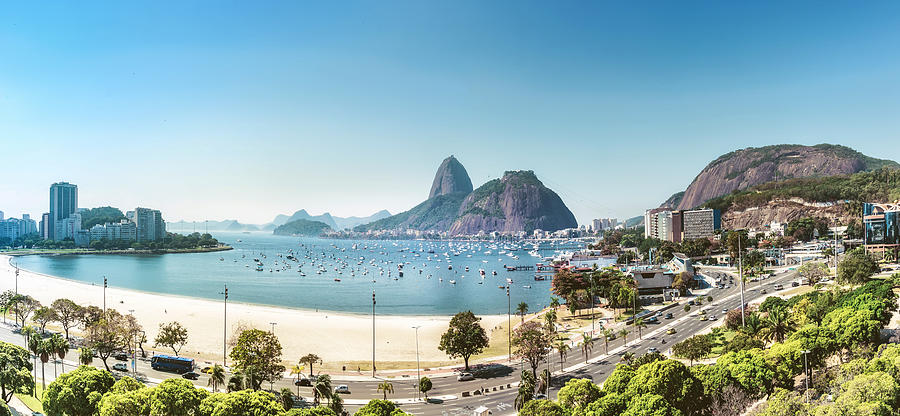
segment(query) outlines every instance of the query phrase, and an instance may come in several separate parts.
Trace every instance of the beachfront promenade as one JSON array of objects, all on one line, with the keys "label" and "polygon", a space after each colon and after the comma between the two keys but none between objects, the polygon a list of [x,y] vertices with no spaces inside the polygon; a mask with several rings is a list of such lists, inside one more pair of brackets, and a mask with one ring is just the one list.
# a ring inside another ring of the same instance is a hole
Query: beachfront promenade
[{"label": "beachfront promenade", "polygon": [[[353,410],[373,398],[381,398],[381,393],[376,391],[377,384],[385,378],[394,384],[394,393],[388,397],[402,404],[406,411],[422,415],[470,414],[473,408],[485,404],[496,414],[514,413],[512,406],[516,393],[515,387],[519,377],[521,362],[508,363],[515,369],[509,376],[458,383],[453,370],[459,366],[432,369],[426,373],[433,381],[435,387],[428,394],[433,402],[425,403],[415,400],[415,369],[391,371],[379,371],[375,379],[369,374],[358,374],[354,371],[337,373],[330,372],[334,385],[347,384],[352,394],[344,395],[346,408]],[[623,353],[628,351],[640,354],[653,347],[665,352],[673,344],[718,323],[703,322],[686,314],[679,307],[667,310],[675,315],[674,319],[664,320],[645,329],[643,340],[635,340],[637,333],[629,336],[629,346],[623,346],[621,338],[610,342],[610,355],[606,354],[602,340],[596,341],[586,366],[583,355],[575,345],[562,365],[555,352],[550,362],[551,370],[561,376],[560,367],[564,368],[565,376],[588,377],[599,383],[611,372]],[[732,308],[740,306],[737,287],[725,290],[713,289],[708,293],[715,298],[714,308]],[[144,374],[150,384],[175,375],[153,371],[147,362],[138,361],[138,372]],[[10,327],[4,327],[0,333],[0,340],[22,345],[24,341],[21,336],[13,333]],[[272,387],[275,391],[287,386],[297,393],[292,380],[287,377],[270,385],[264,384],[264,388]],[[765,284],[786,283],[796,277],[794,271],[780,275]],[[77,352],[70,352],[66,358],[68,369],[77,362]],[[311,388],[301,387],[299,391],[300,395],[311,402],[312,398]],[[744,294],[749,301],[761,296],[755,289]],[[194,384],[206,388],[207,381],[205,374]],[[668,328],[676,328],[675,335],[663,335]],[[561,385],[554,383],[551,398]],[[4,273],[3,285],[7,284],[9,275]],[[474,394],[482,389],[486,389],[486,394]],[[95,360],[94,365],[102,367],[102,362]],[[506,362],[505,358],[499,358],[499,362]],[[291,336],[281,335],[283,340]],[[52,370],[47,371],[50,380]],[[370,353],[371,349],[363,348]]]}]

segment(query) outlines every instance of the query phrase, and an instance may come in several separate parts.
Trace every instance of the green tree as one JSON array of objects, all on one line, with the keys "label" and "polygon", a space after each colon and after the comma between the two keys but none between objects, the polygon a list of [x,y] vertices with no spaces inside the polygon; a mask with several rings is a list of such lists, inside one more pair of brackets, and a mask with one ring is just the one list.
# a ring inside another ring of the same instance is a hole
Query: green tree
[{"label": "green tree", "polygon": [[438,348],[452,358],[463,358],[466,370],[469,370],[469,357],[480,353],[489,346],[489,339],[484,329],[478,322],[482,319],[477,317],[470,311],[464,311],[456,314],[451,320],[447,331],[443,334]]},{"label": "green tree", "polygon": [[633,324],[634,322],[634,328],[635,326],[638,330],[639,334],[639,339],[642,339],[642,329],[647,327],[647,326],[643,318],[635,318]]},{"label": "green tree", "polygon": [[594,341],[593,337],[588,333],[586,332],[582,334],[582,339],[579,344],[580,347],[585,359],[585,363],[587,363],[589,355],[593,347]]},{"label": "green tree", "polygon": [[521,322],[524,323],[524,317],[528,312],[528,304],[524,302],[520,302],[517,307],[516,312],[521,318]]},{"label": "green tree", "polygon": [[322,364],[322,359],[318,355],[314,354],[308,354],[300,358],[299,364],[304,365],[304,364],[308,366],[310,371],[310,377],[313,377],[313,368],[315,364]]},{"label": "green tree", "polygon": [[45,329],[47,324],[53,321],[58,320],[53,309],[45,306],[42,306],[35,309],[32,320],[39,325],[40,330],[42,334],[45,333]]},{"label": "green tree", "polygon": [[626,409],[628,402],[628,398],[621,394],[617,393],[608,393],[599,399],[589,404],[586,408],[584,414],[587,416],[620,416]]},{"label": "green tree", "polygon": [[171,379],[166,379],[151,391],[150,400],[151,414],[157,415],[178,416],[190,416],[197,415],[200,408],[200,403],[210,394],[205,390],[196,388],[190,381],[184,379],[175,378]]},{"label": "green tree", "polygon": [[707,356],[711,353],[713,344],[707,335],[695,335],[672,346],[672,352],[674,356],[690,360],[690,364],[693,365],[693,361],[701,359]]},{"label": "green tree", "polygon": [[217,392],[219,386],[225,385],[226,372],[223,366],[216,364],[214,364],[209,374],[209,379],[208,384],[212,386],[213,392]]},{"label": "green tree", "polygon": [[776,342],[783,342],[786,336],[795,328],[795,324],[792,319],[788,311],[785,307],[784,309],[774,309],[768,312],[767,315],[763,321],[763,328],[761,332],[763,339]]},{"label": "green tree", "polygon": [[518,414],[521,416],[567,416],[566,412],[560,405],[548,400],[532,400],[527,402],[523,408]]},{"label": "green tree", "polygon": [[188,333],[186,328],[176,321],[168,323],[161,323],[159,326],[159,331],[155,339],[155,346],[163,346],[172,349],[176,356],[178,356],[180,349],[188,342]]},{"label": "green tree", "polygon": [[667,402],[664,397],[656,394],[643,394],[632,399],[622,416],[683,416],[684,413]]},{"label": "green tree", "polygon": [[557,396],[560,406],[572,412],[572,414],[584,414],[584,408],[594,401],[603,396],[603,391],[589,379],[571,379],[559,391]]},{"label": "green tree", "polygon": [[64,366],[64,360],[65,356],[70,349],[70,345],[67,339],[63,338],[60,334],[54,333],[51,337],[47,339],[47,345],[48,351],[51,356],[55,356],[59,358],[61,366]]},{"label": "green tree", "polygon": [[90,365],[93,360],[93,352],[90,348],[84,347],[79,348],[79,363],[83,365]]},{"label": "green tree", "polygon": [[603,336],[605,344],[605,352],[608,356],[609,352],[609,341],[615,338],[615,334],[613,330],[608,328],[603,330]]},{"label": "green tree", "polygon": [[418,385],[419,392],[423,393],[425,396],[426,401],[427,399],[427,392],[431,390],[433,386],[432,382],[428,377],[424,376],[420,378]]},{"label": "green tree", "polygon": [[615,393],[624,394],[630,382],[636,374],[632,366],[624,363],[619,363],[604,383],[603,388],[606,393]]},{"label": "green tree", "polygon": [[249,329],[241,332],[235,345],[232,349],[230,356],[234,364],[235,369],[239,370],[249,375],[249,387],[255,390],[259,389],[263,381],[279,379],[286,369],[281,363],[281,357],[282,347],[277,337],[271,332],[255,329]]},{"label": "green tree", "polygon": [[531,367],[533,375],[537,375],[536,370],[544,356],[548,355],[551,345],[552,339],[548,333],[542,329],[541,325],[533,321],[529,321],[516,328],[512,338],[514,355],[527,361]]},{"label": "green tree", "polygon": [[92,349],[103,362],[108,372],[109,368],[107,361],[112,354],[124,349],[128,346],[130,341],[128,328],[126,319],[119,313],[112,309],[108,309],[99,320],[87,327],[87,333],[85,337],[85,344]]},{"label": "green tree", "polygon": [[354,416],[402,416],[407,414],[402,412],[394,403],[384,400],[373,399],[355,413]]},{"label": "green tree", "polygon": [[[99,416],[142,416],[150,414],[150,394],[153,389],[145,388],[137,390],[126,391],[115,393],[111,392],[104,394],[99,404]],[[122,380],[129,379],[124,377]]]},{"label": "green tree", "polygon": [[[283,406],[272,393],[261,391],[244,390],[230,393],[215,393],[206,395],[199,404],[197,415],[210,416],[243,416],[247,415],[260,416],[280,416],[285,415]],[[323,415],[327,413],[305,413],[310,415],[314,414]]]},{"label": "green tree", "polygon": [[31,373],[33,366],[29,359],[29,352],[25,349],[10,343],[0,341],[0,396],[4,403],[8,403],[11,399],[14,393],[30,394],[34,389],[34,383]]},{"label": "green tree", "polygon": [[293,395],[290,389],[285,387],[280,390],[280,400],[285,411],[289,410],[293,407],[294,403]]},{"label": "green tree", "polygon": [[773,367],[767,362],[764,351],[758,349],[746,350],[726,353],[719,358],[716,365],[728,370],[731,375],[744,390],[754,396],[759,396],[771,392],[776,375]]},{"label": "green tree", "polygon": [[387,381],[381,381],[383,382],[379,383],[376,390],[383,393],[383,399],[387,401],[387,396],[390,392],[391,395],[394,392],[392,383],[391,383]]},{"label": "green tree", "polygon": [[92,416],[98,412],[98,406],[103,395],[111,389],[115,381],[110,372],[97,368],[85,366],[81,366],[74,370],[61,375],[49,385],[43,396],[42,404],[47,416]]},{"label": "green tree", "polygon": [[837,271],[837,281],[842,284],[862,284],[869,280],[871,276],[878,272],[880,269],[874,258],[865,252],[864,248],[860,247],[850,251],[845,256],[844,260],[839,263]]},{"label": "green tree", "polygon": [[798,270],[800,275],[803,280],[807,281],[810,286],[814,285],[829,274],[828,268],[824,263],[816,262],[807,262],[800,266]]},{"label": "green tree", "polygon": [[691,414],[695,411],[700,409],[698,401],[703,392],[703,384],[695,378],[688,368],[678,361],[674,360],[661,360],[642,366],[635,371],[635,375],[628,384],[626,392],[629,396],[636,397],[647,394],[661,395],[665,401],[686,414]]},{"label": "green tree", "polygon": [[54,310],[57,322],[63,327],[65,334],[65,338],[69,340],[69,330],[80,322],[83,312],[83,308],[70,299],[63,298],[55,300],[50,306]]},{"label": "green tree", "polygon": [[335,394],[332,389],[332,384],[330,376],[326,374],[318,375],[313,382],[312,388],[314,395],[314,401],[318,404],[320,399],[324,398],[330,402],[330,401]]},{"label": "green tree", "polygon": [[281,416],[338,416],[338,414],[331,409],[326,407],[312,407],[314,408],[298,409],[293,409],[289,411],[282,414]]}]

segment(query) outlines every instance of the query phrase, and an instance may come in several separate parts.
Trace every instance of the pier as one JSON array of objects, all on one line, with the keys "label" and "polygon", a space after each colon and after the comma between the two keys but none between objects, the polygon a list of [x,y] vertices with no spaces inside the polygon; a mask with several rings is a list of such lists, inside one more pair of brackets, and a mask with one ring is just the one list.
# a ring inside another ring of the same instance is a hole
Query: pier
[{"label": "pier", "polygon": [[532,265],[517,265],[515,266],[505,266],[507,272],[508,271],[533,271],[536,267]]}]

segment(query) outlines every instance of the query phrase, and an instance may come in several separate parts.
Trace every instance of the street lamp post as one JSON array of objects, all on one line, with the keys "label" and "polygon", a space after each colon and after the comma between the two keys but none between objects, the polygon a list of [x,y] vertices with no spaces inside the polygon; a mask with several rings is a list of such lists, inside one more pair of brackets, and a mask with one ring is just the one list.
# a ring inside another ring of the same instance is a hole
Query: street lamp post
[{"label": "street lamp post", "polygon": [[[136,351],[137,349],[135,345],[136,344],[135,339],[136,334],[133,330],[131,335],[132,363],[132,372],[136,374]],[[133,318],[134,309],[129,309],[129,313]]]},{"label": "street lamp post", "polygon": [[811,352],[808,350],[804,350],[802,351],[804,358],[804,367],[806,375],[805,380],[805,385],[806,389],[805,392],[806,398],[806,402],[809,403],[809,374],[807,354]]},{"label": "street lamp post", "polygon": [[373,289],[372,300],[372,336],[373,334],[372,343],[372,362],[373,366],[372,371],[373,379],[376,373],[375,356],[376,346],[375,341],[376,343],[375,332],[375,327],[376,297],[375,292]]},{"label": "street lamp post", "polygon": [[506,293],[508,301],[508,358],[508,362],[512,361],[511,360],[511,309],[510,286],[509,283],[506,287]]},{"label": "street lamp post", "polygon": [[103,309],[105,315],[106,309],[106,297],[107,279],[105,275],[103,278]]},{"label": "street lamp post", "polygon": [[740,294],[741,302],[741,315],[742,327],[745,326],[745,311],[744,288],[743,270],[742,263],[742,259],[741,236],[740,231],[736,231],[738,232],[738,243],[739,265]]},{"label": "street lamp post", "polygon": [[274,335],[275,324],[276,325],[278,324],[275,322],[270,322],[271,328],[271,333]]},{"label": "street lamp post", "polygon": [[416,391],[416,399],[419,400],[420,386],[421,377],[420,374],[419,349],[418,336],[418,330],[421,326],[414,326],[411,328],[415,329],[416,343],[416,351],[417,373],[417,380],[415,385]]},{"label": "street lamp post", "polygon": [[224,291],[219,293],[224,295],[224,303],[223,326],[223,367],[227,366],[227,308],[228,292],[227,283],[224,286]]}]

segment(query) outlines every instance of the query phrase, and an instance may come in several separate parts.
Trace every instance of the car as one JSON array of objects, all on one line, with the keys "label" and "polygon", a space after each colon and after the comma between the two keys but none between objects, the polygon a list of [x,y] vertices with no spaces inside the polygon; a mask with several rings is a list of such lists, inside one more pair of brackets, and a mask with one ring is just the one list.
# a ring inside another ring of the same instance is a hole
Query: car
[{"label": "car", "polygon": [[128,354],[127,354],[124,352],[118,352],[113,355],[113,358],[120,361],[127,361],[128,359]]},{"label": "car", "polygon": [[707,321],[708,319],[709,318],[705,315],[703,315],[700,317],[700,321]]},{"label": "car", "polygon": [[665,316],[665,319],[671,319],[675,316],[671,313],[667,313]]},{"label": "car", "polygon": [[655,316],[653,316],[649,318],[644,322],[649,323],[654,323],[658,322],[658,318]]},{"label": "car", "polygon": [[728,309],[727,308],[723,308],[722,311],[723,314],[727,314],[728,313]]},{"label": "car", "polygon": [[300,387],[311,387],[312,385],[311,381],[309,378],[305,377],[301,377],[294,381],[294,385]]},{"label": "car", "polygon": [[467,381],[474,380],[474,376],[470,373],[460,373],[457,377],[458,382],[459,381]]},{"label": "car", "polygon": [[759,292],[762,294],[767,294],[767,290],[765,289],[763,289]]},{"label": "car", "polygon": [[350,394],[350,390],[348,386],[346,385],[339,385],[335,388],[334,393],[337,394]]},{"label": "car", "polygon": [[183,374],[182,373],[182,378],[190,380],[198,380],[200,375],[195,372],[191,371]]},{"label": "car", "polygon": [[33,412],[32,411],[32,416],[46,416],[42,413],[37,411]]},{"label": "car", "polygon": [[123,363],[115,363],[113,367],[114,370],[119,371],[127,372],[128,370],[127,366]]},{"label": "car", "polygon": [[693,306],[695,305],[695,301],[694,300],[690,300],[688,303],[688,305]]},{"label": "car", "polygon": [[718,318],[714,315],[710,315],[709,317],[708,315],[708,320],[713,321],[714,321]]},{"label": "car", "polygon": [[707,314],[706,310],[700,310],[699,313],[699,315],[705,315]]},{"label": "car", "polygon": [[677,331],[673,328],[670,328],[665,332],[670,335],[677,333],[675,332]]},{"label": "car", "polygon": [[548,397],[544,394],[538,394],[534,396],[534,400],[548,400]]},{"label": "car", "polygon": [[659,350],[655,347],[651,347],[646,351],[649,353],[659,353]]},{"label": "car", "polygon": [[654,316],[658,317],[663,316],[663,312],[662,311],[658,311]]},{"label": "car", "polygon": [[783,285],[779,284],[777,284],[773,286],[774,290],[778,291],[783,289]]},{"label": "car", "polygon": [[201,369],[201,373],[207,374],[211,374],[213,366],[206,366]]},{"label": "car", "polygon": [[791,285],[793,287],[798,287],[800,284],[799,283],[795,281],[796,282],[792,282]]}]

